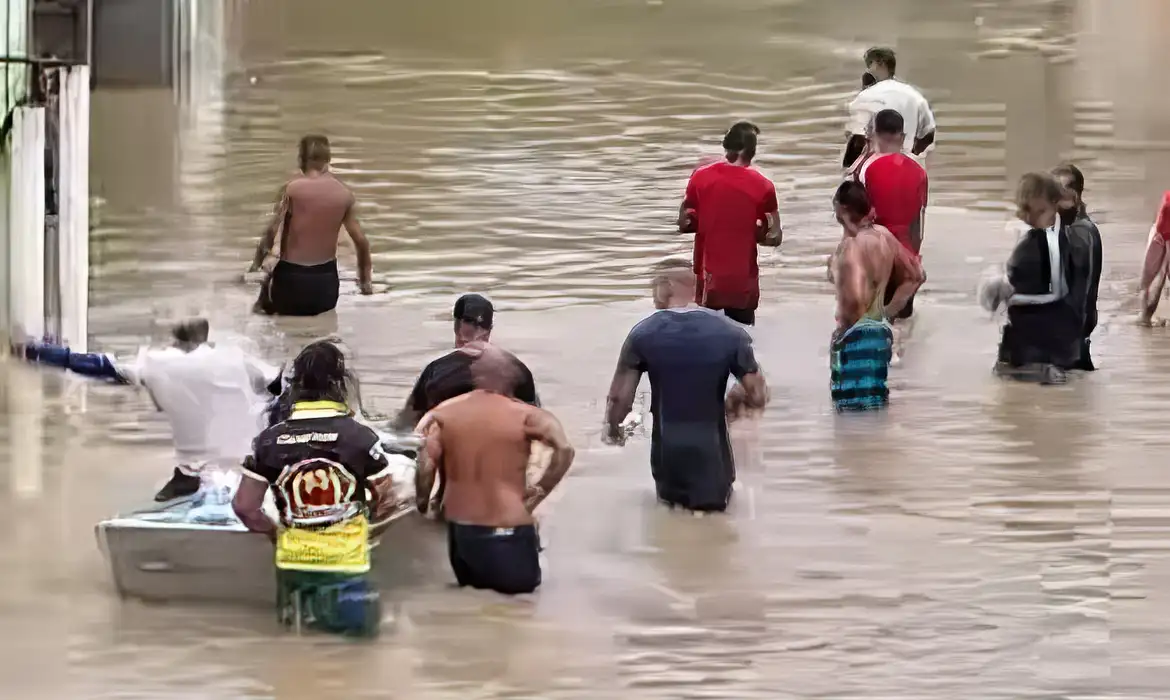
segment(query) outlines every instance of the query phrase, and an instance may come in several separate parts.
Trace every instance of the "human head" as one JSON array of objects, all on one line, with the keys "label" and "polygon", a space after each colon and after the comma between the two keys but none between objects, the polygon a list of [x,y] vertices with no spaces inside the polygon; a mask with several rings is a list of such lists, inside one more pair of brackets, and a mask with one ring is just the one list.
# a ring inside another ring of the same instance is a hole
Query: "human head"
[{"label": "human head", "polygon": [[512,396],[520,375],[518,365],[507,352],[485,341],[477,341],[464,348],[475,356],[470,367],[474,386],[479,389],[508,396]]},{"label": "human head", "polygon": [[679,258],[670,258],[655,264],[652,269],[652,280],[651,285],[655,308],[661,309],[686,306],[694,301],[696,289],[696,280],[690,262]]},{"label": "human head", "polygon": [[203,344],[207,343],[209,335],[209,321],[204,318],[191,318],[175,324],[172,329],[172,335],[174,342],[174,346],[188,352]]},{"label": "human head", "polygon": [[748,121],[741,121],[733,125],[726,133],[722,143],[727,161],[731,163],[739,163],[743,165],[749,165],[756,155],[758,138],[760,131],[758,127]]},{"label": "human head", "polygon": [[483,296],[478,294],[465,294],[456,301],[453,310],[453,315],[455,338],[455,346],[459,348],[473,341],[489,341],[493,324],[494,308],[491,302]]},{"label": "human head", "polygon": [[896,70],[896,56],[893,49],[885,47],[871,47],[864,55],[864,60],[867,72],[871,73],[877,82],[894,77]]},{"label": "human head", "polygon": [[873,117],[872,138],[879,153],[895,153],[902,151],[905,141],[904,120],[900,113],[893,109],[883,109]]},{"label": "human head", "polygon": [[298,161],[301,171],[305,173],[312,171],[325,172],[331,163],[331,149],[329,141],[324,135],[314,134],[305,135],[300,141],[298,149]]},{"label": "human head", "polygon": [[864,186],[859,183],[849,180],[841,184],[834,195],[833,204],[837,220],[843,227],[846,234],[851,236],[856,235],[859,231],[872,223],[872,207]]},{"label": "human head", "polygon": [[1026,173],[1020,180],[1016,196],[1017,216],[1031,227],[1041,229],[1047,229],[1053,226],[1056,221],[1059,203],[1062,197],[1061,187],[1053,177],[1046,173]]},{"label": "human head", "polygon": [[347,381],[349,377],[343,352],[333,340],[326,339],[313,342],[303,348],[293,361],[290,382],[293,401],[304,401],[327,400],[343,403],[347,402]]},{"label": "human head", "polygon": [[1080,211],[1083,206],[1082,196],[1085,182],[1083,174],[1075,165],[1066,163],[1052,169],[1051,173],[1061,187],[1062,193],[1060,208],[1062,214],[1071,211],[1075,214]]}]

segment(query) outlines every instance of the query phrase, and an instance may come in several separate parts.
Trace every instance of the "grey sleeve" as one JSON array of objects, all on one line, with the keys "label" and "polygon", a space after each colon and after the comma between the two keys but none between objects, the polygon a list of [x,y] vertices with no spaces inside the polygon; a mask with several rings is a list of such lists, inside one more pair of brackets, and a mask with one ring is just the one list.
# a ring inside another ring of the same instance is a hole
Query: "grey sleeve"
[{"label": "grey sleeve", "polygon": [[746,375],[758,372],[760,368],[755,356],[751,338],[747,332],[737,328],[737,336],[735,350],[732,363],[732,373],[739,381]]}]

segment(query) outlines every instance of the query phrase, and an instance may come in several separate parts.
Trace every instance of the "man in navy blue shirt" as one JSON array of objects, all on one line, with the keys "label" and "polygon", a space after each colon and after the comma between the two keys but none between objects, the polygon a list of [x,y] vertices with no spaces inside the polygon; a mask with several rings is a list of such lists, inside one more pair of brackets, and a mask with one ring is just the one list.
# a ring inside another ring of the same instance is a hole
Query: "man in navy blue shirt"
[{"label": "man in navy blue shirt", "polygon": [[[633,327],[623,346],[608,397],[605,438],[609,443],[624,444],[626,435],[622,425],[632,407],[642,374],[649,373],[651,388],[651,411],[653,418],[651,465],[659,501],[694,511],[724,511],[729,501],[736,471],[726,423],[746,410],[763,410],[769,394],[747,332],[718,313],[694,305],[695,277],[687,261],[667,261],[656,266],[653,287],[656,312]],[[728,380],[732,375],[740,382],[727,391]]]}]

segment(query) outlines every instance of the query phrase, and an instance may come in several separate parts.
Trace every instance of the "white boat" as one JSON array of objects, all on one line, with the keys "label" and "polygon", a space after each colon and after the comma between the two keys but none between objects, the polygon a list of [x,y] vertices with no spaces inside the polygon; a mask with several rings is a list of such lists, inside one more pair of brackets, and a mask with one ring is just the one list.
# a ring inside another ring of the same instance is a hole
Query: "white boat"
[{"label": "white boat", "polygon": [[[275,599],[275,570],[272,544],[265,538],[247,530],[231,509],[231,499],[242,475],[237,472],[214,472],[204,475],[204,486],[193,498],[152,505],[101,522],[95,527],[98,543],[111,568],[114,585],[121,596],[153,600],[226,602],[272,604]],[[383,445],[391,455],[395,484],[399,507],[387,518],[371,524],[372,569],[395,565],[385,559],[404,557],[400,547],[378,547],[383,534],[403,520],[421,520],[414,511],[413,486],[417,442],[384,434]],[[266,501],[265,511],[275,519],[276,511],[270,494]]]}]

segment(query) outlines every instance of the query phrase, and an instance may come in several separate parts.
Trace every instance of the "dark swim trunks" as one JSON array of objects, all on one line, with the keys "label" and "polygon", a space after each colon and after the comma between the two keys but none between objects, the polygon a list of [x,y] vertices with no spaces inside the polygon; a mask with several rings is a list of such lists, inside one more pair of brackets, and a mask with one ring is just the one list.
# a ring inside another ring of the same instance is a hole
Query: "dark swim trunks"
[{"label": "dark swim trunks", "polygon": [[448,545],[450,562],[458,584],[479,589],[491,590],[508,595],[531,593],[541,584],[542,574],[539,559],[539,538],[534,525],[500,528],[448,522]]},{"label": "dark swim trunks", "polygon": [[755,318],[755,309],[744,309],[726,308],[721,310],[727,318],[743,325],[754,326]]},{"label": "dark swim trunks", "polygon": [[335,309],[339,296],[339,274],[336,260],[316,265],[301,265],[279,260],[261,289],[258,306],[265,314],[274,315],[308,317],[322,314]]}]

